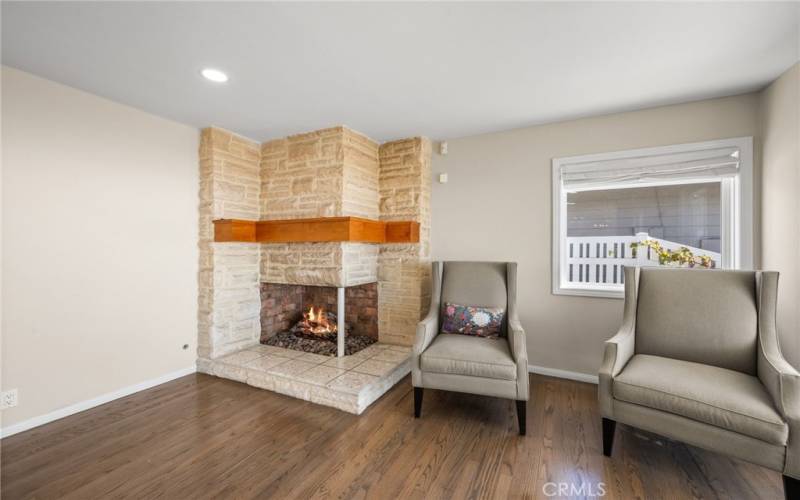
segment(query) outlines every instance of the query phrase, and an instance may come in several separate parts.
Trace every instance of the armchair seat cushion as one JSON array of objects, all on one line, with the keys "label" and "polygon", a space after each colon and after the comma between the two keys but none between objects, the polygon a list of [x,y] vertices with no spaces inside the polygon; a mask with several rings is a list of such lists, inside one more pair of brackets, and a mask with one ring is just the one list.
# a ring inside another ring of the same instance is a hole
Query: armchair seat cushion
[{"label": "armchair seat cushion", "polygon": [[786,445],[788,436],[788,426],[775,409],[771,398],[758,378],[744,373],[714,366],[650,355],[638,354],[633,356],[623,370],[613,381],[613,395],[614,399],[655,409],[726,429],[774,444]]},{"label": "armchair seat cushion", "polygon": [[516,381],[516,365],[510,353],[508,343],[505,338],[492,339],[456,334],[440,333],[426,350],[420,356],[421,371],[426,372],[469,376]]}]

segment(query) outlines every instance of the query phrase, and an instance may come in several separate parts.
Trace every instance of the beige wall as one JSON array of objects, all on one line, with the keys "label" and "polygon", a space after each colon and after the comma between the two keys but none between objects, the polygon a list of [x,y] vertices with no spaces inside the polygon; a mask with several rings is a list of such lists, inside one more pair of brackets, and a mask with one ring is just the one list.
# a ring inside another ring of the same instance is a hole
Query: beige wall
[{"label": "beige wall", "polygon": [[800,64],[796,64],[762,93],[761,108],[762,161],[762,184],[763,188],[761,221],[762,235],[761,249],[763,268],[780,271],[779,290],[779,300],[777,318],[783,353],[796,367],[800,368],[800,96]]},{"label": "beige wall", "polygon": [[3,427],[193,366],[196,355],[197,277],[198,130],[12,69],[2,67],[2,198],[2,270],[2,389],[19,388],[19,407],[3,411]]},{"label": "beige wall", "polygon": [[[595,375],[602,358],[603,342],[616,332],[621,320],[622,301],[617,299],[558,296],[551,294],[551,158],[744,136],[757,136],[759,95],[744,95],[545,125],[503,132],[449,140],[449,155],[433,154],[432,229],[433,260],[461,259],[518,261],[519,265],[519,310],[528,338],[529,362],[534,365]],[[449,173],[449,182],[441,185],[434,180],[443,172]]]}]

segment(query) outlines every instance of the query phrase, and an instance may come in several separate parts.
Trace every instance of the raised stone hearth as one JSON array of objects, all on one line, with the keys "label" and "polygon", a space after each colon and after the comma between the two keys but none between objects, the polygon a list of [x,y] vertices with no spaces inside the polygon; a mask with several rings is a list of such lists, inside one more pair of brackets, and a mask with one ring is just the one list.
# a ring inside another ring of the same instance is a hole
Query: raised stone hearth
[{"label": "raised stone hearth", "polygon": [[202,368],[204,372],[280,393],[289,396],[336,408],[350,413],[359,414],[410,372],[410,347],[376,343],[353,355],[340,358],[324,356],[264,345],[253,346],[217,359],[205,361]]}]

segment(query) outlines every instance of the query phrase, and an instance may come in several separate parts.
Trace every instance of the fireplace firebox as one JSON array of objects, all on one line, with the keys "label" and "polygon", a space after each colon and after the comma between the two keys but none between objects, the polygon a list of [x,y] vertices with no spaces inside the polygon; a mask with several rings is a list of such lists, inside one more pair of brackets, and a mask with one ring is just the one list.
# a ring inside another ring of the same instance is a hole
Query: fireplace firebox
[{"label": "fireplace firebox", "polygon": [[347,287],[341,287],[261,283],[261,343],[318,354],[342,356],[352,354],[378,341],[378,297],[377,282]]}]

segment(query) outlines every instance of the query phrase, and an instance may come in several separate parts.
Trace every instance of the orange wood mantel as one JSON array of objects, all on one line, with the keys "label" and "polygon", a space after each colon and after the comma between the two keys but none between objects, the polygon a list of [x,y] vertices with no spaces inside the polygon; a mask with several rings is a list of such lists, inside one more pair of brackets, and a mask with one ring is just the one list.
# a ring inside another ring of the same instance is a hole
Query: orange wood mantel
[{"label": "orange wood mantel", "polygon": [[381,221],[356,217],[324,217],[314,218],[256,221],[233,219],[220,219],[214,221],[214,242],[300,243],[317,242],[403,243],[419,243],[419,222],[411,221]]}]

